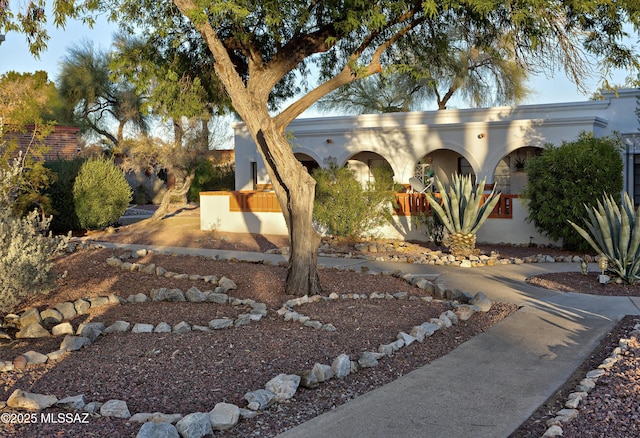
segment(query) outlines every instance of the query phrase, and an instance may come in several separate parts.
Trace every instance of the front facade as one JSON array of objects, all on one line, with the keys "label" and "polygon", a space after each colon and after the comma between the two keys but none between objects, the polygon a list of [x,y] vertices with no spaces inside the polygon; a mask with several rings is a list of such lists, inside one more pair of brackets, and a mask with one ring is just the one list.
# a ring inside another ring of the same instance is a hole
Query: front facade
[{"label": "front facade", "polygon": [[[556,145],[576,139],[581,132],[590,132],[599,137],[618,133],[626,141],[623,153],[625,173],[625,190],[639,202],[640,198],[640,132],[636,111],[640,89],[630,89],[607,95],[603,100],[568,103],[506,107],[317,118],[296,120],[289,126],[295,155],[309,169],[329,166],[332,162],[340,166],[348,164],[363,183],[372,178],[371,168],[382,166],[391,168],[396,182],[407,185],[413,176],[423,180],[430,169],[446,186],[453,172],[474,175],[478,181],[485,179],[488,184],[495,184],[503,194],[518,194],[526,182],[526,176],[521,170],[527,159],[538,153],[549,143]],[[268,187],[269,182],[263,162],[244,124],[235,124],[236,191],[250,191]],[[526,211],[519,201],[513,203],[513,216],[509,227],[499,219],[488,221],[478,234],[478,241],[550,244],[526,222]],[[400,230],[401,237],[414,238],[413,230]],[[513,231],[505,234],[506,227]]]}]

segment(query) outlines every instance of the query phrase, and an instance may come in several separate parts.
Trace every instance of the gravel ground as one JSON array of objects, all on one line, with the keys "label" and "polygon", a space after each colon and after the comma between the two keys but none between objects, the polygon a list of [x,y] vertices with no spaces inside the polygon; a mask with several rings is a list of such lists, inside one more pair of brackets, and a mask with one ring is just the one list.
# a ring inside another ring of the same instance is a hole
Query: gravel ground
[{"label": "gravel ground", "polygon": [[[177,272],[223,275],[233,279],[239,285],[233,296],[265,302],[270,310],[268,318],[258,323],[225,331],[179,335],[109,335],[82,350],[53,363],[2,374],[0,400],[5,400],[15,388],[62,397],[84,393],[91,402],[119,398],[126,400],[132,413],[144,411],[189,412],[210,410],[217,402],[224,401],[245,406],[241,396],[247,391],[261,388],[268,379],[281,372],[295,373],[312,367],[315,362],[327,363],[342,352],[353,356],[381,343],[391,342],[399,330],[405,330],[442,310],[441,304],[412,301],[360,301],[307,305],[301,312],[337,326],[336,333],[320,332],[276,318],[274,312],[286,298],[281,292],[286,272],[281,268],[255,264],[221,262],[189,257],[150,255],[138,262],[155,264]],[[273,436],[441,356],[516,310],[511,306],[497,304],[492,311],[439,334],[423,344],[404,349],[379,366],[340,380],[335,379],[312,390],[300,390],[293,401],[275,405],[251,420],[243,420],[232,430],[215,436]],[[564,427],[564,437],[639,437],[638,343],[633,341],[621,360],[604,375],[581,409],[578,418]],[[44,308],[52,303],[89,296],[113,293],[123,296],[162,287],[187,289],[201,283],[116,271],[103,262],[116,251],[100,250],[75,253],[57,259],[57,269],[66,275],[58,280],[58,289],[51,295],[24,304]],[[261,251],[287,246],[287,239],[281,236],[236,235],[197,231],[191,218],[176,218],[151,227],[129,227],[117,233],[91,236],[114,241]],[[148,323],[185,321],[205,325],[209,320],[224,316],[233,317],[246,309],[206,304],[154,304],[113,306],[73,320],[74,326],[85,321],[104,321],[106,325],[118,319]],[[515,432],[512,437],[541,437],[546,429],[546,420],[556,415],[577,383],[602,362],[639,321],[634,317],[626,317],[609,333],[569,381]],[[140,426],[125,420],[92,416],[86,424],[0,424],[0,436],[27,437],[135,436]],[[395,278],[324,270],[320,275],[326,293],[408,292],[414,296],[424,293]],[[606,295],[640,296],[640,286],[607,285],[594,287],[594,279],[578,273],[564,273],[529,279],[531,283],[552,289]],[[0,343],[0,360],[6,360],[30,350],[49,352],[58,348],[60,339]],[[506,257],[542,254],[559,255],[562,251],[548,248],[481,247],[485,251],[496,250]],[[416,243],[410,250],[420,252],[426,248]]]},{"label": "gravel ground", "polygon": [[[6,400],[15,389],[61,397],[84,394],[89,401],[125,400],[131,413],[142,412],[188,413],[210,411],[216,403],[223,401],[245,407],[244,393],[264,387],[266,382],[280,373],[299,373],[312,368],[316,362],[329,364],[343,352],[355,360],[363,352],[394,341],[399,331],[407,331],[448,309],[444,304],[419,300],[355,300],[308,304],[295,309],[310,317],[335,326],[336,332],[321,331],[283,320],[274,313],[287,298],[282,293],[286,272],[284,268],[255,264],[225,262],[195,257],[148,255],[136,262],[147,264],[153,263],[170,271],[232,278],[238,286],[231,296],[251,299],[268,304],[269,316],[261,321],[223,331],[182,334],[115,334],[103,336],[93,344],[54,362],[2,374],[0,400]],[[515,311],[515,306],[496,304],[490,312],[477,315],[418,344],[405,348],[378,366],[339,380],[335,379],[314,389],[300,389],[292,401],[275,405],[252,419],[242,421],[230,431],[215,436],[272,436],[390,381],[441,356]],[[118,252],[103,249],[79,252],[59,258],[56,264],[58,272],[67,274],[58,280],[58,289],[52,295],[35,299],[25,305],[45,308],[51,304],[83,297],[113,293],[123,297],[161,287],[187,289],[194,285],[204,290],[204,283],[122,271],[106,265],[105,260]],[[146,303],[120,305],[98,309],[73,321],[74,328],[81,322],[103,322],[108,325],[117,320],[155,324],[165,321],[172,325],[182,321],[205,326],[211,319],[236,316],[248,309],[208,303]],[[68,436],[72,437],[135,436],[141,425],[124,420],[91,416],[87,424],[0,424],[0,436],[30,437]],[[319,273],[326,293],[407,292],[415,297],[425,293],[395,277],[323,270]],[[17,340],[0,346],[0,360],[13,360],[16,356],[31,350],[47,353],[59,349],[60,337],[37,340]]]}]

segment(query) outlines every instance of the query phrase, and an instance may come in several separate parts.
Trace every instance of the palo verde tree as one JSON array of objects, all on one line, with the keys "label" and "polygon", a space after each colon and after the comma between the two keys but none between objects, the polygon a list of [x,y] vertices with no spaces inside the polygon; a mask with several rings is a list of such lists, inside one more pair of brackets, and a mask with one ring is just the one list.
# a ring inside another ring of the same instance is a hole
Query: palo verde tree
[{"label": "palo verde tree", "polygon": [[[143,95],[137,93],[134,86],[121,78],[112,79],[110,65],[110,54],[106,52],[95,48],[92,43],[86,41],[69,49],[68,54],[62,62],[59,76],[57,80],[59,90],[69,117],[73,117],[85,131],[105,138],[110,149],[116,147],[124,140],[124,130],[127,125],[131,126],[143,133],[147,131],[147,119],[143,111],[144,99]],[[111,126],[116,126],[115,132]]]},{"label": "palo verde tree", "polygon": [[[442,23],[453,22],[464,23],[475,28],[480,35],[484,30],[501,33],[514,49],[514,58],[521,62],[553,67],[564,66],[571,75],[579,80],[588,53],[600,58],[604,72],[607,66],[637,67],[638,58],[634,52],[622,43],[625,21],[640,26],[640,10],[637,0],[622,0],[615,2],[561,0],[557,1],[524,0],[517,3],[503,1],[467,0],[459,2],[372,0],[316,0],[262,1],[174,0],[170,2],[149,2],[129,0],[97,0],[83,2],[53,1],[56,22],[63,25],[65,17],[84,15],[94,9],[105,12],[126,31],[139,32],[152,40],[178,33],[181,50],[189,51],[204,44],[216,75],[228,96],[235,111],[246,124],[265,163],[288,226],[291,246],[285,294],[318,294],[321,290],[316,264],[320,238],[313,225],[313,206],[315,182],[294,155],[287,136],[286,127],[321,97],[353,81],[383,71],[385,51],[414,34],[426,39],[439,37]],[[278,90],[296,90],[288,86],[298,72],[307,73],[313,65],[320,70],[320,85],[306,89],[282,109],[271,111],[272,94]],[[43,43],[36,36],[45,16],[40,1],[26,5],[22,17],[32,17],[27,35],[35,50]],[[0,30],[18,26],[16,16],[5,13],[0,16]]]}]

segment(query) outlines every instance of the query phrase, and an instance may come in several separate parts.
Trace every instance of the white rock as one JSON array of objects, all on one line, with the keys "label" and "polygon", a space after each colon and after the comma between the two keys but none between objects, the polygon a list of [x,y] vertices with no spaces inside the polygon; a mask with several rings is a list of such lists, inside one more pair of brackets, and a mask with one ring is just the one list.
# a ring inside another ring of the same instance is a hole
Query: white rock
[{"label": "white rock", "polygon": [[191,331],[191,327],[187,322],[183,321],[182,321],[177,324],[173,326],[172,331],[173,333],[178,334],[183,334]]},{"label": "white rock", "polygon": [[214,408],[209,414],[212,429],[220,431],[227,430],[235,426],[238,422],[240,415],[240,408],[234,404],[224,403],[217,403]]},{"label": "white rock", "polygon": [[159,423],[175,423],[184,417],[180,414],[167,414],[159,412],[152,413],[137,413],[132,416],[128,421],[144,423],[148,422]]},{"label": "white rock", "polygon": [[154,330],[154,326],[152,324],[136,323],[130,332],[135,333],[150,333]]},{"label": "white rock", "polygon": [[281,401],[292,398],[295,394],[300,383],[300,376],[296,375],[280,374],[266,383],[265,388],[275,394],[275,401]]},{"label": "white rock", "polygon": [[82,394],[80,395],[66,397],[60,400],[56,404],[56,406],[66,409],[73,410],[80,410],[84,408],[86,404],[86,397]]},{"label": "white rock", "polygon": [[182,438],[200,438],[206,435],[209,435],[213,433],[210,420],[208,413],[196,412],[187,415],[176,423],[176,429]]},{"label": "white rock", "polygon": [[162,423],[148,422],[143,424],[135,438],[180,438],[177,428],[173,424],[167,423]]},{"label": "white rock", "polygon": [[351,362],[348,355],[344,354],[341,354],[335,358],[332,364],[332,368],[334,373],[337,378],[343,378],[349,375],[351,371]]},{"label": "white rock", "polygon": [[100,407],[100,415],[108,417],[125,418],[130,418],[131,416],[129,410],[125,401],[121,400],[114,399],[106,402]]},{"label": "white rock", "polygon": [[154,333],[171,333],[172,329],[171,325],[165,322],[160,322],[153,330]]},{"label": "white rock", "polygon": [[52,327],[52,335],[55,336],[68,335],[72,335],[74,334],[74,330],[72,325],[68,322],[63,322]]},{"label": "white rock", "polygon": [[27,365],[37,365],[46,363],[48,359],[48,356],[35,351],[29,351],[22,354],[27,360]]},{"label": "white rock", "polygon": [[319,383],[324,382],[332,378],[334,374],[332,367],[324,364],[316,363],[313,368],[312,371],[315,375]]},{"label": "white rock", "polygon": [[416,341],[416,338],[404,332],[401,332],[397,335],[397,339],[399,339],[403,340],[405,345],[408,346],[412,344],[412,343]]},{"label": "white rock", "polygon": [[6,402],[8,407],[31,410],[41,410],[54,405],[58,401],[57,397],[50,395],[46,395],[27,392],[17,389],[16,389]]},{"label": "white rock", "polygon": [[249,392],[244,395],[245,400],[247,400],[249,409],[253,410],[257,410],[266,408],[270,406],[275,400],[276,394],[266,389],[260,389],[258,390]]},{"label": "white rock", "polygon": [[108,327],[107,326],[103,332],[104,333],[118,333],[125,332],[129,329],[131,325],[129,322],[125,321],[117,320],[119,321],[116,321]]},{"label": "white rock", "polygon": [[75,336],[67,335],[63,340],[60,346],[61,350],[71,351],[75,351],[79,350],[85,346],[91,344],[91,340],[89,338],[82,336]]}]

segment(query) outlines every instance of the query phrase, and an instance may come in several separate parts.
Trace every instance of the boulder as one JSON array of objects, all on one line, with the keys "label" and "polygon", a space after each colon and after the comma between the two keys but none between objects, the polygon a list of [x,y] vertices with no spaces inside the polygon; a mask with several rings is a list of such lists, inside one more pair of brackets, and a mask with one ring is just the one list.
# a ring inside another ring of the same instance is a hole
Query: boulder
[{"label": "boulder", "polygon": [[153,332],[154,328],[153,324],[136,323],[130,332],[135,333],[149,333]]},{"label": "boulder", "polygon": [[229,300],[228,294],[216,292],[211,292],[207,294],[207,296],[206,301],[218,304],[223,304],[227,303]]},{"label": "boulder", "polygon": [[229,290],[233,290],[237,289],[237,285],[232,280],[224,276],[218,280],[218,288],[219,286],[221,292],[224,293],[228,292]]},{"label": "boulder", "polygon": [[112,333],[120,333],[125,332],[129,329],[131,325],[129,322],[125,321],[117,320],[119,321],[116,321],[108,327],[104,329],[103,333],[107,334]]},{"label": "boulder", "polygon": [[184,417],[180,414],[167,414],[159,412],[152,413],[138,413],[133,415],[128,421],[144,423],[148,422],[159,423],[170,423],[174,424]]},{"label": "boulder", "polygon": [[207,300],[207,296],[201,291],[196,287],[194,286],[187,290],[185,294],[185,297],[187,301],[197,303],[203,302]]},{"label": "boulder", "polygon": [[153,330],[154,333],[171,333],[172,329],[171,325],[165,322],[160,322]]},{"label": "boulder", "polygon": [[249,392],[244,395],[245,400],[251,405],[253,403],[257,404],[257,409],[263,409],[268,407],[272,405],[275,400],[276,394],[266,389],[261,389]]},{"label": "boulder", "polygon": [[334,373],[332,367],[324,364],[316,363],[313,368],[312,371],[316,377],[319,383],[324,382],[334,377]]},{"label": "boulder", "polygon": [[158,422],[160,423],[152,422],[147,422],[142,425],[135,438],[180,438],[177,428],[172,424],[164,422]]},{"label": "boulder", "polygon": [[131,417],[129,410],[125,401],[121,400],[114,399],[106,402],[100,407],[100,415],[107,417],[125,418],[126,419]]},{"label": "boulder", "polygon": [[335,358],[332,364],[332,368],[334,373],[337,378],[343,378],[349,375],[351,371],[351,362],[348,355],[342,354]]},{"label": "boulder", "polygon": [[176,429],[182,438],[200,438],[206,435],[210,435],[213,433],[210,420],[208,413],[196,412],[187,415],[176,423]]},{"label": "boulder", "polygon": [[7,406],[12,408],[32,410],[41,410],[54,405],[58,400],[56,396],[32,393],[23,391],[17,388],[11,395],[7,401]]},{"label": "boulder", "polygon": [[483,312],[488,312],[492,306],[492,302],[483,292],[479,292],[470,300],[469,304],[476,306]]},{"label": "boulder", "polygon": [[35,351],[29,351],[22,354],[27,360],[27,365],[37,365],[46,363],[48,359],[48,356]]},{"label": "boulder", "polygon": [[83,336],[89,338],[93,342],[100,336],[105,329],[104,323],[100,322],[91,322],[85,323],[80,324],[77,330],[76,335]]},{"label": "boulder", "polygon": [[216,319],[209,321],[208,326],[212,329],[216,330],[228,328],[232,326],[233,326],[234,320],[229,318],[222,318],[220,319]]},{"label": "boulder", "polygon": [[288,400],[294,396],[300,383],[301,377],[297,375],[280,374],[266,383],[265,388],[275,394],[275,400],[278,401]]},{"label": "boulder", "polygon": [[222,431],[227,430],[235,426],[238,422],[240,415],[240,411],[239,407],[233,404],[221,402],[216,404],[213,410],[209,414],[212,429],[215,430]]},{"label": "boulder", "polygon": [[16,333],[16,338],[38,338],[47,337],[51,334],[39,323],[32,323],[22,329]]},{"label": "boulder", "polygon": [[40,313],[42,320],[43,324],[49,325],[58,324],[64,319],[63,315],[57,309],[53,308],[49,308]]},{"label": "boulder", "polygon": [[42,319],[39,311],[35,308],[31,308],[24,311],[20,316],[18,320],[18,328],[24,328],[32,324],[41,323]]},{"label": "boulder", "polygon": [[87,301],[83,299],[79,299],[74,302],[74,307],[77,314],[78,315],[83,315],[88,313],[91,306],[91,304]]},{"label": "boulder", "polygon": [[172,332],[176,334],[181,334],[186,333],[191,331],[191,327],[187,322],[183,321],[182,321],[172,327]]},{"label": "boulder", "polygon": [[86,396],[82,394],[80,395],[66,397],[60,400],[55,405],[64,409],[73,410],[80,410],[84,408],[86,404]]},{"label": "boulder", "polygon": [[68,322],[63,322],[52,327],[51,331],[53,336],[68,335],[72,335],[74,334],[74,330],[72,325]]},{"label": "boulder", "polygon": [[81,336],[75,336],[67,335],[63,340],[60,347],[61,350],[71,351],[75,351],[79,350],[85,346],[91,344],[91,340],[89,338]]},{"label": "boulder", "polygon": [[169,289],[166,294],[166,299],[164,300],[171,302],[183,302],[187,301],[181,289],[173,288],[175,289]]}]

